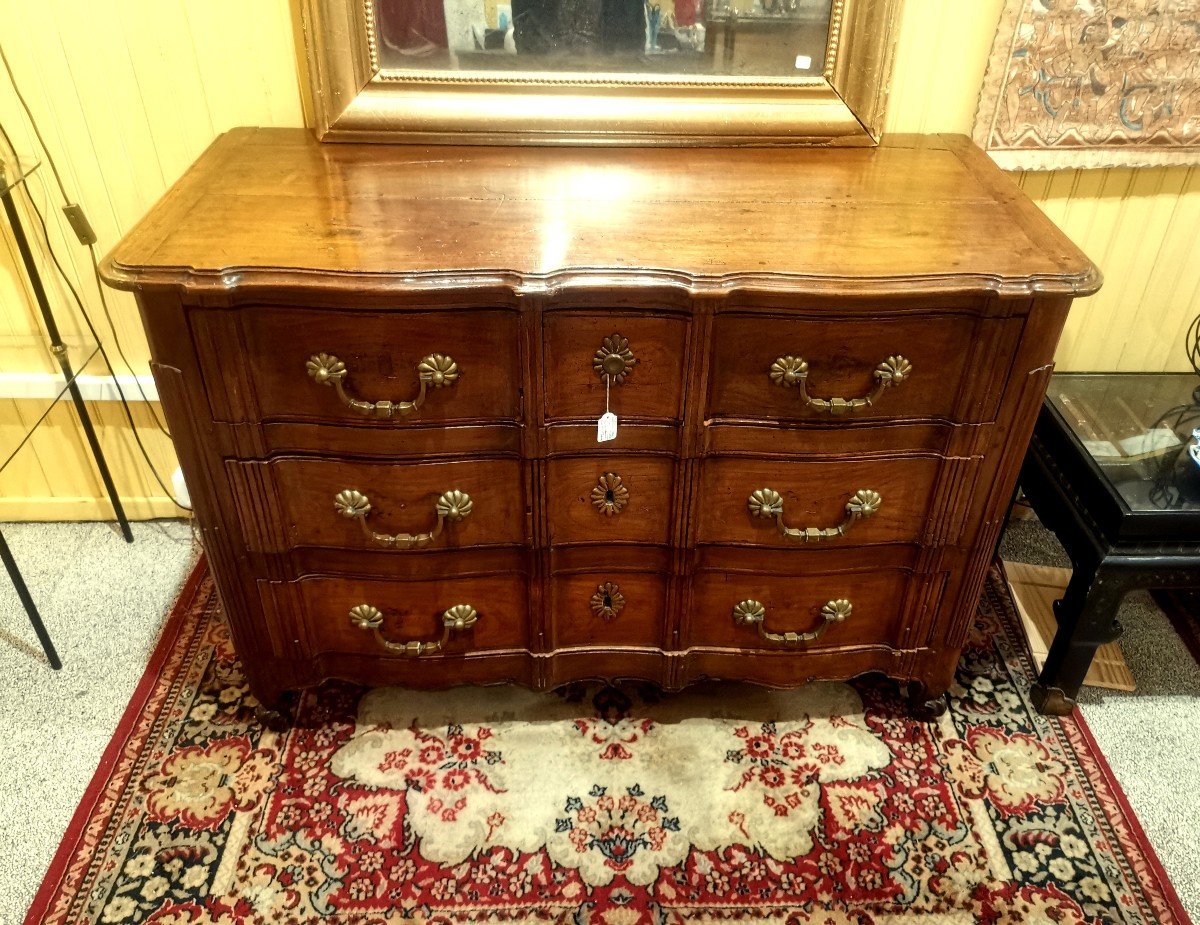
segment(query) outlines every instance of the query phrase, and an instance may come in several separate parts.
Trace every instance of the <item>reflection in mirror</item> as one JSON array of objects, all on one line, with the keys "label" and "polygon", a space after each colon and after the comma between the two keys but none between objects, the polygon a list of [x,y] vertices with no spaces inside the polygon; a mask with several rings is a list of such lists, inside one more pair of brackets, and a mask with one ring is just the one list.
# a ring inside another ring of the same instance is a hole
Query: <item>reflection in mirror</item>
[{"label": "reflection in mirror", "polygon": [[505,70],[559,74],[573,72],[714,76],[815,78],[822,75],[833,0],[373,0],[377,45],[382,69],[392,71],[439,69],[469,71]]}]

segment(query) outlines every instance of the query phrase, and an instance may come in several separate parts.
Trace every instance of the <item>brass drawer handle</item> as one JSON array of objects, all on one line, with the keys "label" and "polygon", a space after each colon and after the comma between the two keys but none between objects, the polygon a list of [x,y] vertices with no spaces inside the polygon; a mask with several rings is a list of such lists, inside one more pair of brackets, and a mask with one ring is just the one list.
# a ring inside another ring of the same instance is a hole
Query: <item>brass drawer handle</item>
[{"label": "brass drawer handle", "polygon": [[888,388],[901,385],[912,374],[912,365],[904,356],[894,355],[881,362],[874,371],[875,387],[867,396],[853,399],[837,398],[822,399],[810,397],[807,390],[808,363],[805,359],[792,356],[782,356],[772,364],[769,375],[775,385],[785,388],[798,388],[802,399],[808,407],[835,415],[858,411],[872,406]]},{"label": "brass drawer handle", "polygon": [[787,527],[783,522],[784,504],[781,494],[770,487],[753,491],[748,500],[749,511],[756,517],[775,520],[781,534],[786,537],[802,539],[806,543],[839,537],[845,534],[857,521],[868,519],[880,509],[882,502],[881,494],[872,490],[862,489],[855,492],[845,506],[846,518],[835,527],[821,528],[812,527],[802,528]]},{"label": "brass drawer handle", "polygon": [[452,386],[459,376],[458,366],[451,357],[439,354],[432,354],[423,358],[417,365],[419,392],[414,400],[394,402],[383,400],[372,402],[354,398],[346,392],[344,385],[348,372],[345,364],[335,356],[327,353],[320,353],[310,357],[306,364],[307,373],[316,383],[333,387],[343,404],[366,417],[385,419],[407,415],[419,409],[424,403],[429,385],[435,388]]},{"label": "brass drawer handle", "polygon": [[745,600],[734,606],[732,613],[735,624],[739,626],[756,625],[760,637],[766,641],[790,647],[801,646],[820,638],[832,624],[843,622],[852,615],[852,603],[846,599],[829,600],[822,608],[821,613],[823,621],[817,628],[806,633],[787,632],[777,633],[767,631],[764,624],[766,613],[764,605],[756,600]]},{"label": "brass drawer handle", "polygon": [[473,509],[473,501],[467,493],[457,490],[445,491],[434,504],[438,522],[431,531],[419,534],[402,533],[393,535],[377,533],[371,530],[367,523],[367,517],[371,509],[369,498],[357,490],[344,489],[335,496],[334,505],[337,513],[349,519],[357,520],[368,539],[377,544],[392,549],[409,549],[425,547],[440,535],[446,522],[460,522],[470,515]]},{"label": "brass drawer handle", "polygon": [[440,639],[432,641],[416,640],[400,643],[387,640],[381,632],[383,613],[370,604],[359,604],[349,611],[350,622],[358,628],[372,632],[380,646],[392,652],[413,658],[437,654],[447,646],[453,633],[469,629],[477,623],[479,616],[474,607],[468,604],[456,604],[442,613],[443,631]]}]

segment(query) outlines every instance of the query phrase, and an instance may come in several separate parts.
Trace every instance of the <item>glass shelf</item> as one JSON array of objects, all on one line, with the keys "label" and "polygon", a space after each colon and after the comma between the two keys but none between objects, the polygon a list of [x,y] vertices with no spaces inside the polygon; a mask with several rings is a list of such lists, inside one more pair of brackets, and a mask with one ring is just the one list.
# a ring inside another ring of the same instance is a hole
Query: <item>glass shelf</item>
[{"label": "glass shelf", "polygon": [[38,159],[18,159],[15,163],[10,159],[0,158],[0,195],[4,194],[25,181],[40,167],[41,163]]},{"label": "glass shelf", "polygon": [[65,399],[69,402],[68,386],[82,376],[106,376],[108,372],[97,343],[92,339],[64,336],[63,349],[72,375],[69,380],[64,377],[59,358],[53,353],[45,338],[34,335],[0,336],[0,401],[9,402],[15,406],[12,414],[6,414],[0,424],[0,473],[19,457],[19,450],[27,444],[31,433],[45,422],[56,404]]}]

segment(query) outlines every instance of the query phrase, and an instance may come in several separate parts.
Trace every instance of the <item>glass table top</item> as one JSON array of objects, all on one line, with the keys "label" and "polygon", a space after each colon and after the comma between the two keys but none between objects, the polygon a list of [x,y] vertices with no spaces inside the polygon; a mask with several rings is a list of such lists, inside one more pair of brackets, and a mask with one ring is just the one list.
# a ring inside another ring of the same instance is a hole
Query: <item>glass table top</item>
[{"label": "glass table top", "polygon": [[1168,374],[1112,374],[1066,373],[1053,376],[1047,393],[1051,403],[1109,485],[1131,511],[1200,511],[1200,461],[1189,452],[1189,446],[1200,457],[1200,438],[1193,438],[1193,431],[1200,429],[1200,405],[1192,396],[1200,385],[1200,378],[1192,373]]}]

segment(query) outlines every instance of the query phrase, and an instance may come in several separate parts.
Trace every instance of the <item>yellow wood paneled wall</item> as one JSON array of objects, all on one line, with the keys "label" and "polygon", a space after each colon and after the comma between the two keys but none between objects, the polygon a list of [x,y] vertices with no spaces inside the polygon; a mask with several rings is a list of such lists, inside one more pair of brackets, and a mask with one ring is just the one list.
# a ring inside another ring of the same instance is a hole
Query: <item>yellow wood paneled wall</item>
[{"label": "yellow wood paneled wall", "polygon": [[[239,125],[303,125],[289,0],[0,0],[0,40],[73,197],[83,204],[98,235],[101,255],[113,245],[220,132]],[[0,476],[0,519],[108,519],[112,513],[70,409],[64,405]],[[171,516],[179,512],[150,476],[132,441],[119,404],[99,401],[90,406],[116,480],[131,517]],[[5,234],[0,239],[0,370],[54,371],[50,356],[26,348],[41,330],[36,310],[19,280],[15,247]],[[89,258],[59,216],[60,199],[44,167],[30,187],[50,220],[51,239],[110,346],[115,334],[104,321]],[[136,372],[146,374],[148,354],[133,300],[124,293],[110,293],[116,332]],[[25,424],[42,412],[44,401],[0,399],[0,460]],[[159,472],[168,480],[176,465],[169,441],[155,429],[146,404],[134,403],[135,420]],[[5,77],[0,73],[0,118],[23,155],[37,149]],[[86,339],[83,323],[49,266],[42,269],[67,339]],[[87,372],[103,372],[97,362]]]},{"label": "yellow wood paneled wall", "polygon": [[[1018,179],[1027,193],[1102,268],[1107,285],[1097,296],[1075,304],[1056,358],[1060,370],[1182,371],[1190,369],[1182,344],[1189,322],[1200,313],[1200,168],[1025,172]],[[972,0],[964,4],[944,0],[905,0],[887,127],[889,131],[970,133],[995,28],[1004,0]]]},{"label": "yellow wood paneled wall", "polygon": [[[68,188],[86,207],[105,250],[119,238],[219,132],[239,124],[300,125],[303,121],[294,46],[294,24],[288,0],[0,0],[1,41],[63,169]],[[1059,352],[1060,368],[1142,370],[1187,369],[1180,339],[1200,304],[1200,170],[1162,169],[1061,172],[1020,176],[1024,188],[1103,268],[1108,284],[1099,297],[1077,304]],[[969,132],[1002,0],[905,0],[887,129],[912,132]],[[0,519],[107,517],[110,513],[68,411],[55,411],[54,429],[36,441],[0,480]],[[117,405],[95,404],[119,485],[135,516],[160,516],[174,512],[133,451]],[[14,272],[15,252],[8,241],[0,248],[0,369],[16,355],[3,347],[37,332],[36,315]],[[51,201],[51,233],[88,305],[100,316],[87,256],[70,238]],[[131,299],[114,294],[115,327],[135,368],[144,373],[147,351]],[[35,148],[5,81],[0,79],[0,118],[25,152]],[[38,408],[34,402],[0,401],[0,445]],[[160,471],[168,475],[175,466],[167,440],[154,430],[143,407],[144,433]],[[58,285],[51,292],[73,331],[80,328]],[[34,194],[50,202],[50,194],[35,182]],[[44,357],[36,366],[54,369]]]}]

